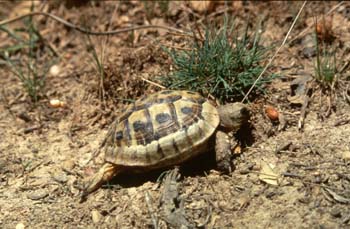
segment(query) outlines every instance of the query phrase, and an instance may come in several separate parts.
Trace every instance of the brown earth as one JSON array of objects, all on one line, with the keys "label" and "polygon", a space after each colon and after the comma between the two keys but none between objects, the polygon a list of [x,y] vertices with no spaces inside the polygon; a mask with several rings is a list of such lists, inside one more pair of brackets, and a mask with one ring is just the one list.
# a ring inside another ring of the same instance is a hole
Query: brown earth
[{"label": "brown earth", "polygon": [[[279,75],[268,87],[265,95],[254,99],[249,105],[252,112],[250,123],[250,138],[242,147],[242,152],[237,153],[234,161],[235,169],[231,174],[220,174],[212,164],[210,155],[203,155],[170,172],[158,171],[139,175],[127,174],[118,176],[110,183],[89,196],[85,202],[79,203],[79,188],[83,180],[99,168],[102,162],[103,153],[94,161],[88,162],[106,134],[108,126],[130,100],[161,89],[152,82],[158,82],[156,77],[171,71],[171,59],[161,50],[161,45],[179,48],[190,48],[190,37],[157,29],[140,30],[109,36],[90,36],[99,54],[104,47],[105,77],[103,87],[99,86],[99,77],[91,55],[87,50],[87,36],[45,16],[35,16],[34,21],[44,38],[38,51],[52,47],[60,58],[55,67],[47,74],[45,90],[41,93],[38,103],[31,102],[21,82],[6,65],[4,59],[0,57],[0,137],[0,228],[131,228],[184,228],[188,227],[217,228],[350,228],[350,149],[349,80],[350,4],[333,2],[308,2],[305,7],[286,44],[268,70]],[[80,6],[68,1],[60,4],[53,1],[36,5],[38,11],[49,12],[78,25],[88,25],[89,29],[96,31],[112,30],[133,25],[155,24],[191,30],[197,21],[201,26],[206,20],[221,22],[224,10],[235,17],[237,25],[244,25],[249,16],[252,29],[261,21],[263,44],[279,46],[303,2],[232,2],[210,6],[208,13],[197,11],[183,2],[170,2],[168,11],[162,12],[160,4],[133,2],[94,2],[76,1]],[[335,37],[330,41],[337,51],[338,80],[333,89],[324,89],[314,80],[308,84],[310,98],[306,108],[290,103],[292,81],[314,75],[314,45],[312,41],[314,16],[320,19],[328,12],[325,20],[332,21],[331,25],[322,24],[318,32],[322,35]],[[30,2],[1,2],[0,21],[30,12]],[[271,105],[277,109],[281,118],[279,122],[271,122],[264,110],[266,105]],[[6,32],[2,30],[0,45],[1,49],[15,45],[17,41]],[[28,52],[26,47],[10,56],[16,61],[24,61]],[[54,108],[49,106],[49,99],[59,99],[65,103],[63,107]],[[40,52],[40,64],[52,61],[46,52]],[[23,21],[17,21],[7,25],[11,29],[24,27]],[[305,115],[304,125],[298,128],[303,111]],[[242,131],[240,138],[247,134]],[[25,38],[25,33],[19,33]]]}]

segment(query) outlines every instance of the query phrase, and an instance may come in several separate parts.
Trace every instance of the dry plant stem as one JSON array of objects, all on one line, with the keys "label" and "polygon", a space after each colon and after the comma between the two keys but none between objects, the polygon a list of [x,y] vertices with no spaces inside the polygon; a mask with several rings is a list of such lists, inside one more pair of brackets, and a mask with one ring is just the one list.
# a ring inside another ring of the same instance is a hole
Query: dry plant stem
[{"label": "dry plant stem", "polygon": [[141,78],[142,80],[150,84],[160,88],[163,89],[167,88],[157,83],[151,81],[142,77]]},{"label": "dry plant stem", "polygon": [[[193,38],[195,37],[191,34],[187,33],[177,33],[169,31],[168,34],[169,35],[178,36],[185,37],[189,37]],[[204,41],[203,39],[202,41]]]},{"label": "dry plant stem", "polygon": [[248,96],[256,85],[256,84],[260,79],[277,55],[281,49],[285,44],[291,32],[294,27],[296,22],[304,8],[306,4],[306,1],[304,1],[304,2],[298,13],[293,22],[282,43],[280,47],[276,50],[275,54],[271,57],[268,63],[264,68],[258,77],[253,84],[244,97],[241,102],[244,102],[248,97]]},{"label": "dry plant stem", "polygon": [[[103,41],[102,41],[101,61],[102,65],[103,65],[105,57],[105,52],[106,48],[108,45],[109,40],[109,36],[106,36],[105,40]],[[103,72],[100,79],[100,85],[99,85],[101,92],[100,94],[101,98],[103,104],[106,105],[105,102],[104,98],[105,98],[104,80]],[[115,5],[113,12],[106,29],[108,30],[113,20],[118,8],[119,8],[119,3],[118,1]]]},{"label": "dry plant stem", "polygon": [[350,96],[348,94],[349,90],[350,92],[349,87],[349,83],[346,88],[346,89],[343,90],[343,94],[344,100],[348,102],[349,104],[350,102]]},{"label": "dry plant stem", "polygon": [[346,119],[343,118],[339,120],[334,123],[334,125],[335,127],[343,125],[350,123],[350,118]]},{"label": "dry plant stem", "polygon": [[325,117],[329,117],[330,113],[331,115],[332,100],[332,92],[327,98],[327,106],[328,104],[327,110],[325,116]]},{"label": "dry plant stem", "polygon": [[188,51],[192,51],[192,49],[183,47],[174,46],[163,44],[158,44],[158,46],[162,46],[174,49]]},{"label": "dry plant stem", "polygon": [[155,214],[155,212],[153,208],[152,209],[151,197],[148,191],[146,191],[145,194],[145,199],[148,209],[149,213],[151,217],[154,228],[155,229],[159,228],[158,227],[158,220]]},{"label": "dry plant stem", "polygon": [[298,123],[298,131],[302,131],[301,130],[303,127],[304,122],[306,115],[306,110],[310,99],[308,95],[310,89],[307,89],[307,92],[304,94],[306,95],[304,99],[303,104],[301,108],[301,112],[300,117]]},{"label": "dry plant stem", "polygon": [[55,15],[49,13],[43,12],[33,12],[26,14],[13,18],[6,20],[0,21],[0,26],[2,26],[16,21],[29,16],[43,15],[51,18],[71,28],[83,33],[91,35],[113,35],[117,34],[136,30],[147,29],[162,29],[170,31],[178,32],[179,33],[188,34],[186,32],[176,28],[166,26],[154,25],[144,25],[136,26],[109,31],[99,32],[88,30],[71,23]]}]

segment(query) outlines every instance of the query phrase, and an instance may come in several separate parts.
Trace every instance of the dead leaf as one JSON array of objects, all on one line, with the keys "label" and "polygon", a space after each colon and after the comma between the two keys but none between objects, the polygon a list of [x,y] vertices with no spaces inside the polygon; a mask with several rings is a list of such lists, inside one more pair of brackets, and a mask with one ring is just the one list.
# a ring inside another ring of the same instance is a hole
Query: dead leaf
[{"label": "dead leaf", "polygon": [[336,201],[340,203],[347,204],[349,204],[350,203],[350,199],[339,195],[330,189],[328,188],[323,188],[324,192],[322,193],[327,197],[329,197],[326,199],[330,199],[328,198],[330,197]]},{"label": "dead leaf", "polygon": [[268,184],[274,185],[277,186],[281,183],[279,181],[279,177],[280,177],[275,168],[275,165],[268,163],[263,160],[261,160],[261,171],[260,169],[259,179]]},{"label": "dead leaf", "polygon": [[241,11],[242,9],[243,11],[243,2],[241,1],[232,1],[232,9],[237,12]]},{"label": "dead leaf", "polygon": [[348,151],[343,151],[342,154],[342,158],[345,160],[350,160],[350,150],[346,150]]},{"label": "dead leaf", "polygon": [[242,209],[248,206],[251,200],[251,197],[248,195],[250,194],[244,193],[238,197],[237,202],[238,202],[240,206],[239,205],[239,209]]},{"label": "dead leaf", "polygon": [[301,105],[304,103],[307,90],[307,83],[312,80],[312,77],[310,75],[304,74],[300,74],[300,76],[292,81],[290,84],[291,91],[291,95],[287,98],[289,102],[293,104],[297,104]]},{"label": "dead leaf", "polygon": [[190,5],[192,9],[201,13],[206,12],[210,12],[214,9],[215,3],[215,1],[190,1]]}]

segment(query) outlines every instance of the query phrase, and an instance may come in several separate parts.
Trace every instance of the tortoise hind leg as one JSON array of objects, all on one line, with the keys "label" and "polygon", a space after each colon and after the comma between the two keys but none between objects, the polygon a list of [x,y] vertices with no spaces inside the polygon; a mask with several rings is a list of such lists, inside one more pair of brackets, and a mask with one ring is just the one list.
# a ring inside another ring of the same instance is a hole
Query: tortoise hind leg
[{"label": "tortoise hind leg", "polygon": [[99,170],[84,186],[84,188],[81,196],[81,200],[84,200],[88,194],[89,194],[95,191],[99,188],[106,182],[110,180],[118,173],[119,173],[119,169],[118,166],[115,165],[110,163],[105,163]]}]

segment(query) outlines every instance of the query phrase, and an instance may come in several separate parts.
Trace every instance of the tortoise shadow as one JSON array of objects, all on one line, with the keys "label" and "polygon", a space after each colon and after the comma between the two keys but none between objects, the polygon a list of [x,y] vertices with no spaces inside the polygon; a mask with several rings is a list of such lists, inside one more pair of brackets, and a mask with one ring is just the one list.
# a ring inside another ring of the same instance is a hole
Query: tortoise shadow
[{"label": "tortoise shadow", "polygon": [[[109,183],[109,185],[117,185],[123,188],[137,187],[142,185],[147,182],[153,182],[155,183],[162,179],[163,174],[176,166],[171,166],[171,167],[159,169],[154,170],[143,173],[124,173],[117,176],[112,179]],[[203,176],[211,170],[216,168],[215,159],[215,154],[214,150],[209,152],[201,153],[201,154],[177,166],[179,166],[182,177],[190,177]]]},{"label": "tortoise shadow", "polygon": [[[211,149],[210,151],[202,153],[178,166],[179,166],[182,177],[188,177],[205,176],[213,169],[217,169],[215,151]],[[112,179],[109,183],[109,185],[117,185],[123,188],[137,187],[142,185],[147,182],[152,182],[156,183],[161,179],[165,172],[174,168],[174,166],[166,168],[158,169],[142,173],[124,173],[117,176]],[[242,127],[235,135],[238,142],[243,146],[249,146],[254,143],[254,139],[252,133],[253,126],[247,124]]]}]

